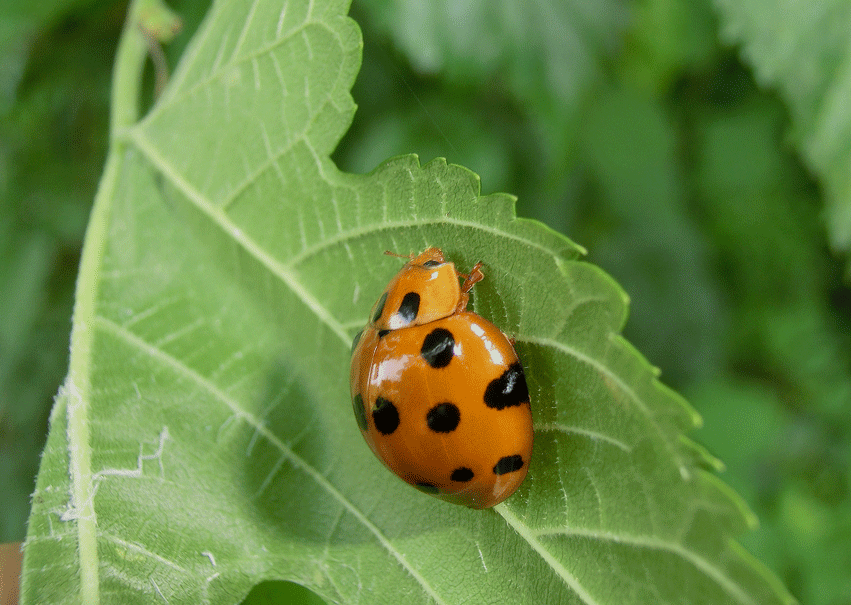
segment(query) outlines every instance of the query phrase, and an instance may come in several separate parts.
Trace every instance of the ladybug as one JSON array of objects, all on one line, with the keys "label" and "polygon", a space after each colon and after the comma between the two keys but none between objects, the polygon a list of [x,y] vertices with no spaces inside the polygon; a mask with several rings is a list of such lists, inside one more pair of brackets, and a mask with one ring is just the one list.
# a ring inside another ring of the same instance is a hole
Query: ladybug
[{"label": "ladybug", "polygon": [[446,261],[440,248],[430,248],[409,260],[392,280],[371,310],[369,323],[353,340],[350,379],[353,408],[360,430],[370,448],[393,473],[420,490],[447,501],[478,509],[494,506],[510,496],[525,479],[530,459],[533,437],[530,400],[524,372],[511,342],[495,325],[467,309],[471,287],[483,278],[480,261],[467,275],[459,274],[453,263]]}]

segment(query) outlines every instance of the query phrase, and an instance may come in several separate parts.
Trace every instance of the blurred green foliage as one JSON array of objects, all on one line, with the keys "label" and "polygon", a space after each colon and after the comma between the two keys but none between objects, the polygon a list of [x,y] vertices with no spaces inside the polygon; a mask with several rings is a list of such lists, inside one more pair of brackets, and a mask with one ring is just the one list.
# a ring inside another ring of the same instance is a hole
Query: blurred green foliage
[{"label": "blurred green foliage", "polygon": [[[851,289],[842,276],[847,259],[830,256],[820,187],[803,168],[787,134],[797,126],[776,94],[759,88],[736,52],[718,41],[719,24],[711,0],[569,1],[524,3],[509,0],[448,2],[355,0],[351,12],[364,31],[364,62],[353,93],[359,107],[353,126],[334,156],[341,169],[364,173],[389,156],[416,151],[424,161],[440,155],[481,174],[484,192],[508,191],[519,195],[518,214],[542,220],[588,248],[590,258],[611,273],[633,297],[626,335],[662,371],[664,380],[687,395],[706,420],[698,438],[728,465],[724,478],[749,502],[763,526],[743,539],[750,550],[770,565],[803,603],[851,605],[851,493]],[[86,216],[105,154],[111,59],[124,16],[124,3],[55,2],[10,4],[0,8],[0,320],[0,465],[2,541],[21,539],[51,400],[65,371],[73,283]],[[172,68],[205,7],[189,1],[172,3],[186,27],[166,52]]]},{"label": "blurred green foliage", "polygon": [[[4,35],[0,47],[3,80],[0,84],[0,321],[0,483],[3,487],[0,521],[0,540],[22,540],[41,449],[44,443],[49,406],[66,369],[74,281],[88,212],[105,155],[110,63],[122,17],[121,6],[83,9],[78,3],[61,1],[40,3],[4,3],[0,15]],[[83,13],[74,17],[62,17],[81,9]]]}]

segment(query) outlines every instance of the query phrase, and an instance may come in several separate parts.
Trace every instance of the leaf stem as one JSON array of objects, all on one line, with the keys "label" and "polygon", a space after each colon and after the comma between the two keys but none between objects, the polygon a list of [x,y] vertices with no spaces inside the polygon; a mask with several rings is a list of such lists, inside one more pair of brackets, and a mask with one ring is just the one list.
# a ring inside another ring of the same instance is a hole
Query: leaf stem
[{"label": "leaf stem", "polygon": [[111,107],[110,134],[113,145],[112,152],[121,151],[121,144],[116,145],[116,135],[137,121],[139,110],[139,96],[143,70],[148,48],[148,43],[141,28],[140,18],[140,8],[149,3],[144,0],[133,0],[128,10],[128,16],[118,45],[113,73],[113,86],[111,98]]},{"label": "leaf stem", "polygon": [[92,475],[92,453],[89,429],[89,407],[91,400],[91,375],[95,319],[99,289],[99,276],[106,247],[107,234],[113,199],[117,190],[126,143],[121,141],[120,133],[138,119],[141,78],[147,51],[147,43],[139,26],[139,10],[146,0],[133,0],[129,8],[126,23],[118,46],[113,74],[110,128],[110,150],[95,199],[86,233],[76,289],[72,328],[69,370],[65,385],[67,400],[67,431],[71,504],[64,518],[77,521],[80,574],[80,595],[82,603],[99,603],[99,589],[97,539],[97,518],[94,505],[95,490]]}]

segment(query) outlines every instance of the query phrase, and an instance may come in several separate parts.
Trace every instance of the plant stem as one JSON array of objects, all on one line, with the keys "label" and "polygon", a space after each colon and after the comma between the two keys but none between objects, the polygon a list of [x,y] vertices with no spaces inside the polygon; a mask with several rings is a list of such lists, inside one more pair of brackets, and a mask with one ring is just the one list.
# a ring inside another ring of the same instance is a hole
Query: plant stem
[{"label": "plant stem", "polygon": [[77,522],[80,575],[80,595],[82,603],[99,603],[99,564],[97,546],[97,518],[94,503],[95,492],[91,464],[92,455],[89,430],[89,407],[91,400],[91,379],[94,332],[102,262],[107,243],[108,226],[126,147],[120,134],[138,120],[141,79],[148,46],[139,25],[139,8],[145,0],[132,0],[117,51],[113,73],[110,128],[110,150],[95,199],[86,234],[77,283],[71,342],[69,370],[65,385],[71,502],[68,518]]}]

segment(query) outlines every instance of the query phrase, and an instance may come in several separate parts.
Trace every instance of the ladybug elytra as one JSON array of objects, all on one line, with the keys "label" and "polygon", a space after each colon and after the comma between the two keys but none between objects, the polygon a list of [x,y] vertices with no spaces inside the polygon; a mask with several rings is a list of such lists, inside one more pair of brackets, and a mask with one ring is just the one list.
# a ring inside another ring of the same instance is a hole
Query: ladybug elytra
[{"label": "ladybug elytra", "polygon": [[406,482],[441,499],[479,509],[494,506],[512,494],[524,480],[529,466],[533,437],[530,401],[524,372],[510,340],[495,325],[467,309],[471,287],[483,278],[480,262],[464,277],[438,248],[430,248],[410,260],[390,282],[371,311],[369,324],[354,338],[350,374],[353,407],[361,432],[370,448],[389,469]]}]

